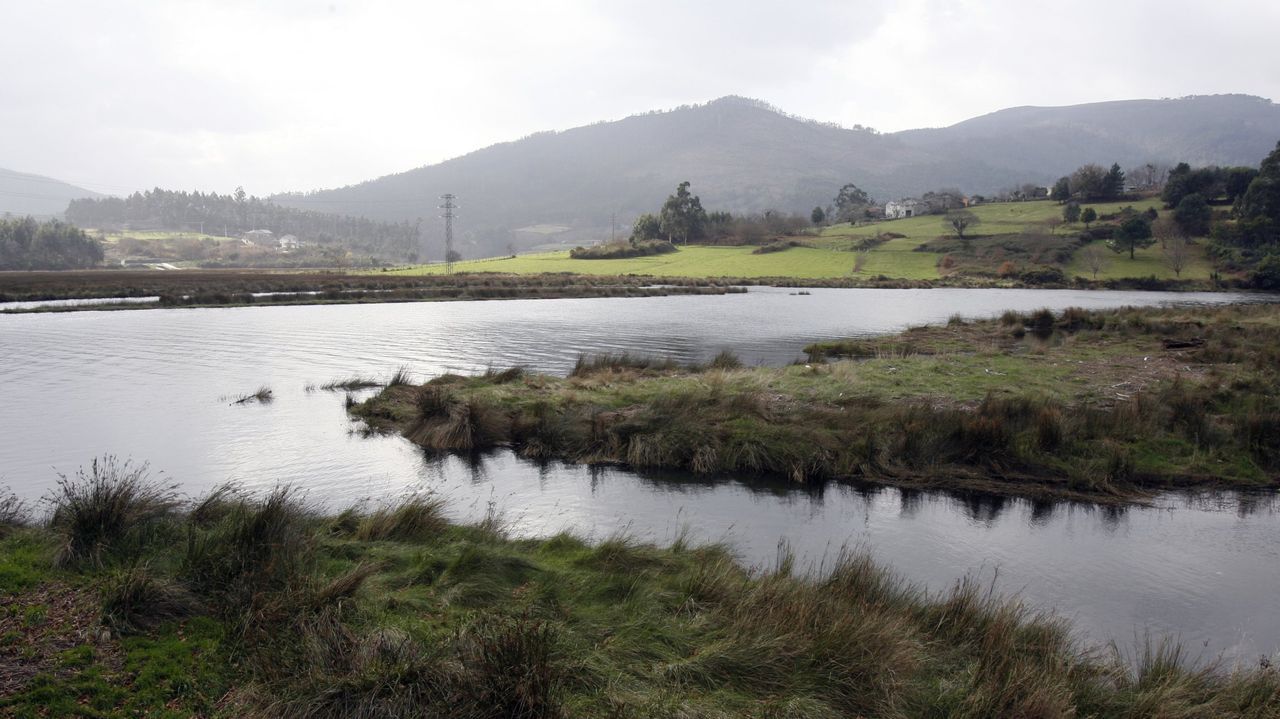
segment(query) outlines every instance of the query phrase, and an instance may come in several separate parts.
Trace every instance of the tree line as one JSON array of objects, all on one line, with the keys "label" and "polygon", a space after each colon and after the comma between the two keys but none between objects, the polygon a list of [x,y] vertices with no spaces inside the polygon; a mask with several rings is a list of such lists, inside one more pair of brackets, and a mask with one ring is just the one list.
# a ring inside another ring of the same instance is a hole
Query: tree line
[{"label": "tree line", "polygon": [[39,222],[30,217],[0,219],[0,270],[15,270],[20,271],[43,270],[81,269],[93,267],[103,260],[104,254],[101,245],[82,230],[70,224],[56,220]]},{"label": "tree line", "polygon": [[420,223],[392,223],[281,206],[249,195],[241,188],[230,194],[172,191],[158,188],[143,192],[136,192],[124,198],[112,197],[72,200],[65,214],[68,220],[79,225],[108,230],[114,229],[191,231],[237,237],[250,230],[265,229],[279,236],[291,234],[302,240],[322,245],[340,245],[354,251],[387,257],[414,260],[417,256]]},{"label": "tree line", "polygon": [[763,213],[736,216],[724,211],[706,211],[702,206],[700,198],[692,193],[689,181],[682,181],[677,187],[675,193],[669,196],[657,213],[643,213],[635,220],[630,238],[631,244],[660,240],[686,244],[691,241],[715,244],[756,244],[771,237],[796,234],[810,225],[810,221],[802,216],[770,210]]}]

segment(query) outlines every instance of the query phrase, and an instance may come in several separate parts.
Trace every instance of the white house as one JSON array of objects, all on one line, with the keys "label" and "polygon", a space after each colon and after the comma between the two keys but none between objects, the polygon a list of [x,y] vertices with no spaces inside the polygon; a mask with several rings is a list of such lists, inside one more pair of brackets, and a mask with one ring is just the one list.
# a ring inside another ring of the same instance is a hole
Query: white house
[{"label": "white house", "polygon": [[911,217],[924,212],[923,208],[920,201],[912,199],[905,199],[900,201],[891,201],[886,203],[884,210],[885,219],[895,219]]},{"label": "white house", "polygon": [[278,247],[281,251],[286,252],[296,250],[300,247],[300,242],[297,237],[291,234],[287,234],[280,237],[278,241]]}]

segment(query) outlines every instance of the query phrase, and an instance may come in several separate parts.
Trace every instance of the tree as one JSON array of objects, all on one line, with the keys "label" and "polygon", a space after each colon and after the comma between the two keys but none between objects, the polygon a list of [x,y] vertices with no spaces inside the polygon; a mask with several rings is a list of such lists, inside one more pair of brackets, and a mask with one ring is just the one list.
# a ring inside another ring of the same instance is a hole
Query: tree
[{"label": "tree", "polygon": [[954,209],[964,208],[964,196],[958,189],[942,189],[926,192],[921,196],[921,200],[928,208],[929,214],[943,214]]},{"label": "tree", "polygon": [[1190,249],[1188,241],[1184,237],[1178,236],[1167,240],[1163,247],[1163,258],[1166,265],[1175,272],[1175,277],[1180,278],[1180,274],[1190,261]]},{"label": "tree", "polygon": [[1212,210],[1202,195],[1196,193],[1191,193],[1183,197],[1174,210],[1174,218],[1178,225],[1185,234],[1192,236],[1204,236],[1208,234],[1212,215]]},{"label": "tree", "polygon": [[1082,211],[1080,205],[1074,202],[1070,202],[1063,208],[1063,219],[1066,223],[1073,224],[1077,222],[1081,219]]},{"label": "tree", "polygon": [[1090,201],[1108,198],[1106,191],[1108,179],[1108,172],[1099,165],[1091,163],[1080,167],[1069,177],[1070,197]]},{"label": "tree", "polygon": [[1095,209],[1091,207],[1082,209],[1080,219],[1085,225],[1087,229],[1091,223],[1097,220],[1097,213]]},{"label": "tree", "polygon": [[237,186],[233,194],[236,209],[236,213],[239,220],[238,228],[243,231],[247,223],[248,204],[247,203],[247,194],[242,186]]},{"label": "tree", "polygon": [[1252,179],[1239,202],[1240,217],[1250,220],[1268,220],[1274,223],[1280,223],[1280,141],[1276,147],[1261,163],[1257,176]]},{"label": "tree", "polygon": [[1091,244],[1082,250],[1082,258],[1085,264],[1090,270],[1095,281],[1099,273],[1108,267],[1109,262],[1104,251],[1096,244]]},{"label": "tree", "polygon": [[816,226],[821,226],[825,219],[825,212],[821,206],[815,206],[812,211],[810,217],[812,223]]},{"label": "tree", "polygon": [[840,221],[854,222],[863,212],[867,206],[871,204],[871,200],[867,193],[851,182],[840,188],[834,201],[838,217]]},{"label": "tree", "polygon": [[634,222],[631,238],[632,242],[646,241],[660,238],[662,234],[661,229],[660,221],[658,217],[651,213],[643,213]]},{"label": "tree", "polygon": [[1229,200],[1234,203],[1246,192],[1249,186],[1259,173],[1257,169],[1250,167],[1231,167],[1223,170],[1223,178],[1224,190]]},{"label": "tree", "polygon": [[698,238],[702,236],[706,221],[706,214],[701,205],[699,197],[690,193],[688,180],[678,184],[676,194],[668,197],[661,210],[660,217],[660,229],[669,239],[680,238],[686,245],[690,238]]},{"label": "tree", "polygon": [[1061,177],[1056,181],[1051,190],[1050,195],[1050,199],[1060,203],[1068,201],[1071,197],[1070,177]]},{"label": "tree", "polygon": [[1111,167],[1104,178],[1102,190],[1102,195],[1104,199],[1117,199],[1123,194],[1125,187],[1125,174],[1121,169],[1118,163],[1114,163]]},{"label": "tree", "polygon": [[950,228],[963,242],[965,239],[965,232],[970,228],[980,224],[980,219],[973,212],[963,209],[956,209],[947,212],[944,217],[943,224],[944,228]]},{"label": "tree", "polygon": [[1149,219],[1142,214],[1132,216],[1125,220],[1117,227],[1109,244],[1113,250],[1118,253],[1128,251],[1131,260],[1135,259],[1135,252],[1137,248],[1145,248],[1154,243],[1152,236],[1151,223]]}]

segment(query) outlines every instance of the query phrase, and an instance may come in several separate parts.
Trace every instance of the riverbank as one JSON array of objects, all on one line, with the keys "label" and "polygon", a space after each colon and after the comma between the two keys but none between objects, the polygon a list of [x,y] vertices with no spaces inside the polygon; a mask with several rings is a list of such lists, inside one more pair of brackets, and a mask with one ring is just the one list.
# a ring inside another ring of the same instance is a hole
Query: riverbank
[{"label": "riverbank", "polygon": [[[1189,292],[1239,290],[1239,282],[1164,279],[1137,277],[1090,281],[1078,277],[1070,281],[1032,281],[1016,278],[989,278],[958,276],[929,279],[894,278],[881,275],[811,278],[780,276],[732,277],[696,277],[641,274],[596,275],[567,272],[528,274],[482,271],[453,274],[405,274],[394,270],[359,274],[334,271],[188,270],[171,271],[103,270],[52,272],[0,272],[0,313],[56,312],[158,308],[403,302],[457,300],[663,296],[677,294],[720,294],[743,291],[743,287],[913,289],[950,288],[985,289],[1097,289]],[[53,303],[74,300],[77,304],[5,308],[2,303]],[[78,304],[91,299],[102,302]]]},{"label": "riverbank", "polygon": [[287,489],[253,497],[228,487],[189,503],[136,468],[103,459],[51,492],[52,522],[34,528],[22,510],[0,500],[0,713],[16,716],[132,716],[485,717],[1074,716],[1124,717],[1149,715],[1269,717],[1280,716],[1280,676],[1271,667],[1198,667],[1174,644],[1151,641],[1130,650],[1089,650],[1072,643],[1070,625],[968,582],[934,596],[910,587],[860,554],[842,554],[815,577],[802,572],[784,550],[773,568],[750,573],[723,547],[676,543],[666,548],[640,545],[619,535],[591,545],[570,535],[518,540],[507,537],[497,516],[471,527],[449,524],[434,498],[413,495],[388,504],[324,514]]},{"label": "riverbank", "polygon": [[[695,294],[721,294],[745,291],[726,282],[683,278],[661,283],[645,277],[605,277],[566,275],[550,275],[531,277],[473,274],[409,278],[386,275],[350,275],[339,273],[286,273],[194,270],[166,272],[106,271],[26,273],[0,273],[0,302],[57,302],[75,299],[77,304],[6,308],[0,303],[0,313],[62,312],[92,310],[126,310],[186,307],[260,306],[514,299],[641,297]],[[78,304],[91,299],[105,299],[102,303]],[[152,302],[139,302],[136,298],[157,298]]]},{"label": "riverbank", "polygon": [[1275,488],[1280,485],[1280,317],[1273,306],[1236,306],[1024,314],[1009,312],[999,319],[917,328],[885,338],[817,343],[807,348],[811,362],[778,368],[746,367],[726,353],[704,367],[681,367],[668,360],[627,356],[585,357],[567,378],[527,373],[518,368],[471,377],[445,375],[420,386],[391,387],[351,409],[374,429],[399,432],[431,450],[465,452],[509,445],[525,457],[681,469],[701,473],[764,473],[785,475],[800,483],[856,478],[923,488],[975,489],[1017,495],[1129,501],[1158,489],[1181,487]]}]

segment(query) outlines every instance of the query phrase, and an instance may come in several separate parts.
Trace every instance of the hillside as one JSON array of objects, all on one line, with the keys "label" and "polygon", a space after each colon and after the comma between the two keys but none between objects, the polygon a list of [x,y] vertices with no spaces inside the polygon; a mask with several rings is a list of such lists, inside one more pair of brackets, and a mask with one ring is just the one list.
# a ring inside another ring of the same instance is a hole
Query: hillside
[{"label": "hillside", "polygon": [[[880,201],[949,186],[986,194],[1025,182],[1047,183],[1087,161],[1120,162],[1124,167],[1147,162],[1256,165],[1280,136],[1280,106],[1258,97],[1228,95],[1165,100],[1140,100],[1051,108],[1013,108],[940,129],[881,134],[865,129],[849,129],[792,117],[760,102],[737,97],[558,132],[546,132],[479,150],[455,159],[347,187],[272,198],[278,203],[394,221],[436,217],[439,195],[450,191],[459,197],[458,246],[466,257],[497,255],[511,245],[523,247],[546,242],[548,238],[517,230],[539,224],[569,227],[558,239],[584,244],[607,234],[614,213],[623,232],[637,213],[654,210],[680,180],[689,180],[706,207],[741,213],[771,209],[802,212],[829,203],[839,185],[852,180]],[[439,222],[427,222],[423,226],[429,257],[436,259],[442,254]]]},{"label": "hillside", "polygon": [[32,215],[38,217],[61,216],[71,200],[81,198],[100,198],[102,194],[47,177],[0,168],[0,214],[9,213],[18,216]]},{"label": "hillside", "polygon": [[[1082,224],[1066,225],[1048,236],[1041,227],[1047,219],[1061,215],[1061,206],[1049,201],[982,204],[973,210],[982,223],[972,253],[953,248],[939,216],[921,216],[856,227],[845,223],[825,228],[818,234],[797,238],[802,246],[775,253],[757,254],[752,246],[683,246],[676,253],[621,259],[570,259],[568,251],[552,251],[464,261],[455,265],[456,272],[495,272],[521,275],[556,273],[701,278],[788,278],[796,280],[846,280],[869,283],[879,277],[900,281],[937,281],[950,277],[957,280],[985,273],[988,282],[1006,259],[1019,269],[1058,268],[1068,278],[1093,276],[1081,258],[1078,234],[1085,229]],[[1151,277],[1161,280],[1182,279],[1207,283],[1214,269],[1204,254],[1204,243],[1191,245],[1191,258],[1179,277],[1169,268],[1158,245],[1137,250],[1133,259],[1106,250],[1104,264],[1096,280],[1127,280]],[[395,270],[387,274],[439,274],[446,271],[442,262]],[[1115,212],[1128,203],[1106,203],[1091,205],[1104,215]],[[953,268],[944,267],[943,258],[949,255],[960,263]],[[1135,203],[1140,210],[1158,205],[1158,200]],[[921,250],[926,243],[941,244],[935,249]],[[875,241],[881,232],[893,239]]]},{"label": "hillside", "polygon": [[1127,168],[1150,162],[1175,163],[1182,160],[1194,165],[1255,166],[1280,137],[1280,107],[1266,99],[1245,95],[1215,95],[1166,100],[1135,100],[1094,103],[1064,107],[1022,107],[1006,109],[962,122],[947,128],[904,131],[894,136],[910,148],[949,159],[952,164],[967,168],[971,181],[960,186],[975,191],[990,191],[1009,184],[1009,176],[1047,182],[1089,161],[1107,165],[1115,161]]}]

